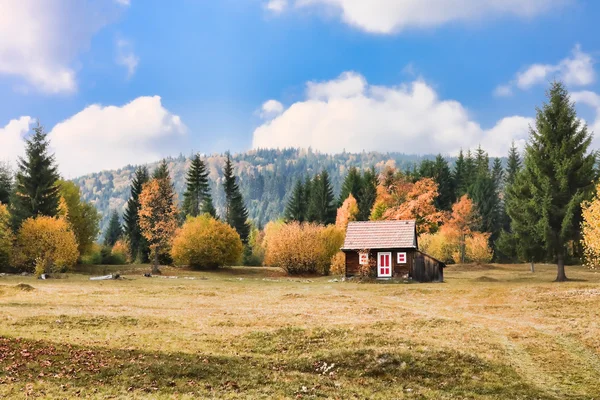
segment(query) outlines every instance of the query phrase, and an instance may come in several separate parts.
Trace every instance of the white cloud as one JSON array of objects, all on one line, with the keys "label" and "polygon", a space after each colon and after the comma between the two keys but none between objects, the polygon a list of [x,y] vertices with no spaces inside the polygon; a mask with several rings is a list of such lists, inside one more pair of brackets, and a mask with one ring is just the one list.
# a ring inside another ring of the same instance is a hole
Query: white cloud
[{"label": "white cloud", "polygon": [[130,0],[115,0],[116,3],[123,6],[130,6]]},{"label": "white cloud", "polygon": [[181,142],[188,130],[179,117],[171,113],[162,106],[160,96],[140,97],[123,106],[110,106],[92,105],[57,125],[51,130],[49,137],[57,158],[59,169],[66,177],[74,177],[99,170],[120,168],[128,164],[137,164],[151,162],[165,156],[173,154],[181,149]]},{"label": "white cloud", "polygon": [[307,84],[306,99],[293,104],[279,116],[261,125],[253,133],[253,148],[311,147],[324,152],[339,152],[343,149],[353,152],[359,152],[363,150],[394,151],[409,153],[457,153],[460,148],[475,147],[480,143],[494,156],[505,155],[512,140],[521,141],[526,139],[531,119],[517,116],[503,119],[490,129],[486,130],[470,118],[466,109],[457,101],[439,99],[434,89],[421,79],[408,84],[392,87],[369,85],[364,77],[354,72],[346,72],[336,79],[321,83],[311,82]]},{"label": "white cloud", "polygon": [[288,4],[288,0],[269,0],[265,5],[266,9],[275,13],[280,13],[282,12],[287,8]]},{"label": "white cloud", "polygon": [[133,45],[130,41],[122,39],[118,39],[116,43],[117,53],[116,59],[116,63],[126,68],[127,72],[127,79],[131,78],[134,74],[136,70],[139,63],[139,57],[134,53],[133,49]]},{"label": "white cloud", "polygon": [[[573,0],[431,0],[425,1],[419,0],[294,0],[295,8],[312,7],[329,10],[336,14],[340,14],[343,21],[348,24],[368,32],[380,34],[389,34],[409,28],[428,28],[442,25],[457,21],[474,21],[502,16],[531,17],[538,15],[558,6],[571,2]],[[272,0],[269,3],[286,3],[286,1]]]},{"label": "white cloud", "polygon": [[579,104],[588,106],[595,110],[596,115],[594,121],[590,126],[589,124],[589,129],[594,133],[594,137],[592,147],[596,149],[600,148],[600,95],[594,92],[590,91],[581,91],[577,92],[573,92],[570,99]]},{"label": "white cloud", "polygon": [[271,119],[279,115],[283,112],[284,108],[283,104],[276,100],[269,100],[262,104],[260,115],[262,119]]},{"label": "white cloud", "polygon": [[16,167],[17,158],[24,155],[24,136],[29,132],[32,121],[32,117],[24,116],[17,119],[11,120],[7,125],[0,129],[0,142],[3,146],[0,146],[0,162],[9,162],[12,167]]},{"label": "white cloud", "polygon": [[48,93],[65,93],[74,92],[77,88],[75,63],[77,54],[88,48],[92,35],[112,20],[114,11],[110,5],[119,6],[108,0],[89,3],[76,0],[49,0],[45,1],[29,0],[0,0],[0,64],[0,75],[15,76],[23,79],[16,85],[26,84],[36,90]]},{"label": "white cloud", "polygon": [[522,90],[526,90],[536,85],[546,84],[551,80],[555,78],[564,82],[570,86],[585,86],[594,83],[596,79],[596,75],[594,69],[594,60],[591,55],[582,51],[578,43],[572,51],[571,56],[566,58],[555,64],[534,64],[526,68],[521,72],[517,73],[515,79],[507,84],[498,86],[493,94],[500,96],[508,96],[512,94],[514,86]]}]

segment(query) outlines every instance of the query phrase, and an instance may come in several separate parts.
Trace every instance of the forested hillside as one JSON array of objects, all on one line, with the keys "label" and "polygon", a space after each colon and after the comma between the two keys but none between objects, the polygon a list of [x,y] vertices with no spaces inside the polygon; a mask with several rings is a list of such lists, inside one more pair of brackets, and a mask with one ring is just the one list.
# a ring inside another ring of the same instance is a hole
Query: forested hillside
[{"label": "forested hillside", "polygon": [[[300,149],[288,149],[284,150],[255,150],[233,155],[234,170],[239,180],[241,190],[248,207],[250,218],[260,226],[283,215],[286,203],[296,180],[326,169],[330,175],[336,196],[349,167],[369,168],[373,166],[380,171],[384,165],[394,166],[402,170],[412,168],[423,159],[434,159],[433,155],[418,156],[399,153],[387,153],[365,152],[357,154],[345,153],[331,155]],[[104,171],[81,177],[74,180],[81,188],[83,199],[93,203],[102,214],[101,232],[104,232],[110,217],[111,210],[117,210],[121,216],[130,194],[130,186],[135,166],[129,165],[116,171]],[[222,183],[225,154],[216,154],[205,157],[210,170],[211,186],[217,213],[222,214],[225,200]],[[184,190],[185,174],[190,164],[190,157],[180,156],[166,160],[180,201]],[[151,171],[158,165],[158,161],[148,166]],[[452,163],[454,159],[447,159]]]}]

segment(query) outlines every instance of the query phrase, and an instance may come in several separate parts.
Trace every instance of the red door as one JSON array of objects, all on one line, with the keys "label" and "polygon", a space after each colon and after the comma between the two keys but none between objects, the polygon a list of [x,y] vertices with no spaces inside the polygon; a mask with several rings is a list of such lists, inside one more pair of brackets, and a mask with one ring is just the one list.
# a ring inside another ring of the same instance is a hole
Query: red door
[{"label": "red door", "polygon": [[378,277],[392,277],[392,252],[383,252],[378,254]]}]

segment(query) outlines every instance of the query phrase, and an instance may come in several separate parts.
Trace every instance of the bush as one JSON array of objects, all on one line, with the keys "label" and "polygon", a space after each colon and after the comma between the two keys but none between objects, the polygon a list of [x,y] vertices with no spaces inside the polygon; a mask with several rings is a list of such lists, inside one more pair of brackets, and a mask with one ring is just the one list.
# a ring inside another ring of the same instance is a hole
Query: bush
[{"label": "bush", "polygon": [[76,263],[79,256],[77,241],[66,220],[62,218],[54,218],[43,216],[31,218],[24,221],[17,235],[15,255],[15,265],[28,272],[44,273],[57,272],[64,272],[69,269]]},{"label": "bush", "polygon": [[14,238],[10,226],[10,215],[6,206],[0,203],[0,270],[5,267],[9,266],[12,254],[12,250]]},{"label": "bush", "polygon": [[85,265],[98,265],[102,264],[102,256],[101,252],[102,250],[102,246],[96,243],[93,243],[89,250],[85,254],[81,256],[81,263]]},{"label": "bush", "polygon": [[130,257],[130,249],[129,242],[125,240],[121,239],[116,242],[112,248],[111,253],[112,257],[116,260],[119,261],[119,265],[127,264],[131,262]]},{"label": "bush", "polygon": [[174,260],[176,265],[188,265],[193,267],[210,268],[214,268],[226,265],[233,265],[239,262],[242,256],[243,246],[239,234],[230,226],[207,215],[203,215],[193,218],[188,218],[182,227],[177,231],[172,244],[171,254]]},{"label": "bush", "polygon": [[263,245],[264,237],[265,236],[264,232],[259,230],[253,226],[250,232],[248,244],[244,247],[243,264],[245,266],[262,266],[264,261],[264,257],[265,253]]},{"label": "bush", "polygon": [[342,251],[338,251],[333,257],[331,263],[330,273],[334,275],[344,275],[345,273],[345,255]]},{"label": "bush", "polygon": [[308,223],[301,224],[297,222],[293,222],[286,224],[277,223],[267,225],[265,236],[266,256],[265,261],[268,265],[281,268],[289,274],[318,273],[325,275],[329,274],[333,256],[338,252],[343,242],[343,231],[334,226],[324,227],[320,225]]},{"label": "bush", "polygon": [[489,240],[490,234],[477,232],[473,232],[472,235],[466,238],[466,258],[470,261],[476,263],[488,263],[492,260],[493,256],[493,252],[489,245]]},{"label": "bush", "polygon": [[[442,261],[447,263],[451,262],[460,263],[461,259],[460,248],[460,234],[453,230],[443,226],[436,234],[424,234],[419,237],[419,243],[422,250],[429,255]],[[486,263],[491,261],[493,257],[493,252],[489,245],[489,233],[473,232],[465,237],[465,262]]]}]

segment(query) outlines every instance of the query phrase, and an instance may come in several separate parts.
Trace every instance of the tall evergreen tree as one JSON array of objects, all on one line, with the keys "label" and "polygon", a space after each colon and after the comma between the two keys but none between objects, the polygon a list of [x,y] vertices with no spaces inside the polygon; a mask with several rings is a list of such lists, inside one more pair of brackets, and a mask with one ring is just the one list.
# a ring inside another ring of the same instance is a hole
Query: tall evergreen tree
[{"label": "tall evergreen tree", "polygon": [[590,197],[595,177],[595,155],[588,152],[592,137],[587,128],[577,116],[575,108],[564,85],[559,82],[553,82],[547,92],[548,102],[537,110],[535,128],[531,128],[529,141],[526,148],[523,171],[517,175],[513,190],[513,198],[509,203],[508,211],[513,223],[512,227],[519,239],[525,241],[530,234],[557,262],[557,281],[567,280],[564,267],[568,241],[578,239],[581,217],[581,203]]},{"label": "tall evergreen tree", "polygon": [[168,165],[166,161],[166,159],[162,159],[158,166],[153,173],[152,178],[155,179],[164,179],[169,178],[169,172]]},{"label": "tall evergreen tree", "polygon": [[315,222],[326,225],[335,223],[336,215],[335,199],[329,176],[326,170],[323,170],[321,174],[316,175],[313,181],[311,190],[309,207],[308,212],[308,218],[310,222]]},{"label": "tall evergreen tree", "polygon": [[377,196],[377,187],[378,179],[374,167],[364,171],[362,177],[362,186],[357,198],[356,197],[359,209],[359,213],[357,217],[358,221],[367,221],[369,218]]},{"label": "tall evergreen tree", "polygon": [[33,136],[26,140],[26,154],[24,158],[19,158],[13,205],[14,209],[15,227],[18,227],[23,220],[40,215],[53,217],[57,215],[60,196],[58,184],[59,176],[54,156],[49,153],[49,141],[43,127],[38,123],[34,130]]},{"label": "tall evergreen tree", "polygon": [[305,198],[305,193],[304,186],[301,180],[298,180],[294,186],[294,190],[286,206],[284,217],[286,221],[293,221],[304,222],[306,216],[307,208],[307,204]]},{"label": "tall evergreen tree", "polygon": [[477,175],[477,166],[476,161],[473,157],[472,153],[470,149],[468,149],[465,159],[465,174],[463,182],[463,187],[464,193],[468,193],[469,187],[473,184],[476,179]]},{"label": "tall evergreen tree", "polygon": [[117,211],[113,210],[107,229],[104,236],[104,245],[112,247],[120,239],[123,233],[119,215]]},{"label": "tall evergreen tree", "polygon": [[517,175],[521,169],[521,161],[519,153],[515,145],[514,140],[509,151],[507,162],[506,177],[505,185],[509,186],[513,184],[515,180]]},{"label": "tall evergreen tree", "polygon": [[433,165],[433,172],[432,177],[438,185],[438,192],[439,194],[435,201],[436,208],[443,210],[450,210],[455,200],[454,192],[455,190],[451,172],[447,162],[441,154],[438,154]]},{"label": "tall evergreen tree", "polygon": [[234,174],[232,161],[229,153],[228,152],[224,169],[224,186],[226,202],[225,221],[237,231],[241,238],[243,243],[247,244],[250,231],[250,226],[248,223],[248,212],[246,207]]},{"label": "tall evergreen tree", "polygon": [[504,185],[504,170],[500,158],[495,158],[493,162],[491,173],[492,178],[496,187],[499,192],[503,189]]},{"label": "tall evergreen tree", "polygon": [[489,158],[488,153],[483,150],[480,145],[479,145],[476,151],[475,160],[474,159],[475,167],[475,174],[479,175],[480,174],[485,174],[489,173]]},{"label": "tall evergreen tree", "polygon": [[12,191],[13,183],[12,170],[11,172],[10,166],[6,163],[0,163],[0,203],[6,205],[10,205],[10,199]]},{"label": "tall evergreen tree", "polygon": [[186,190],[184,194],[183,211],[186,216],[191,216],[195,217],[203,213],[216,217],[216,212],[211,196],[208,176],[209,172],[206,167],[199,154],[193,157],[190,168],[187,173],[186,180]]},{"label": "tall evergreen tree", "polygon": [[338,201],[338,207],[342,205],[342,204],[349,196],[351,193],[357,199],[363,184],[359,170],[355,167],[351,167],[348,172],[344,179],[341,189],[340,195]]},{"label": "tall evergreen tree", "polygon": [[466,181],[467,177],[466,165],[466,161],[464,155],[463,150],[461,149],[458,156],[454,166],[453,177],[454,184],[455,190],[455,198],[459,198],[466,193],[466,189],[468,185]]},{"label": "tall evergreen tree", "polygon": [[139,211],[140,207],[139,196],[142,191],[144,184],[149,181],[149,175],[146,167],[137,167],[131,186],[131,192],[124,215],[124,233],[129,239],[132,258],[137,261],[144,263],[149,261],[149,249],[147,241],[143,236],[139,224]]}]

